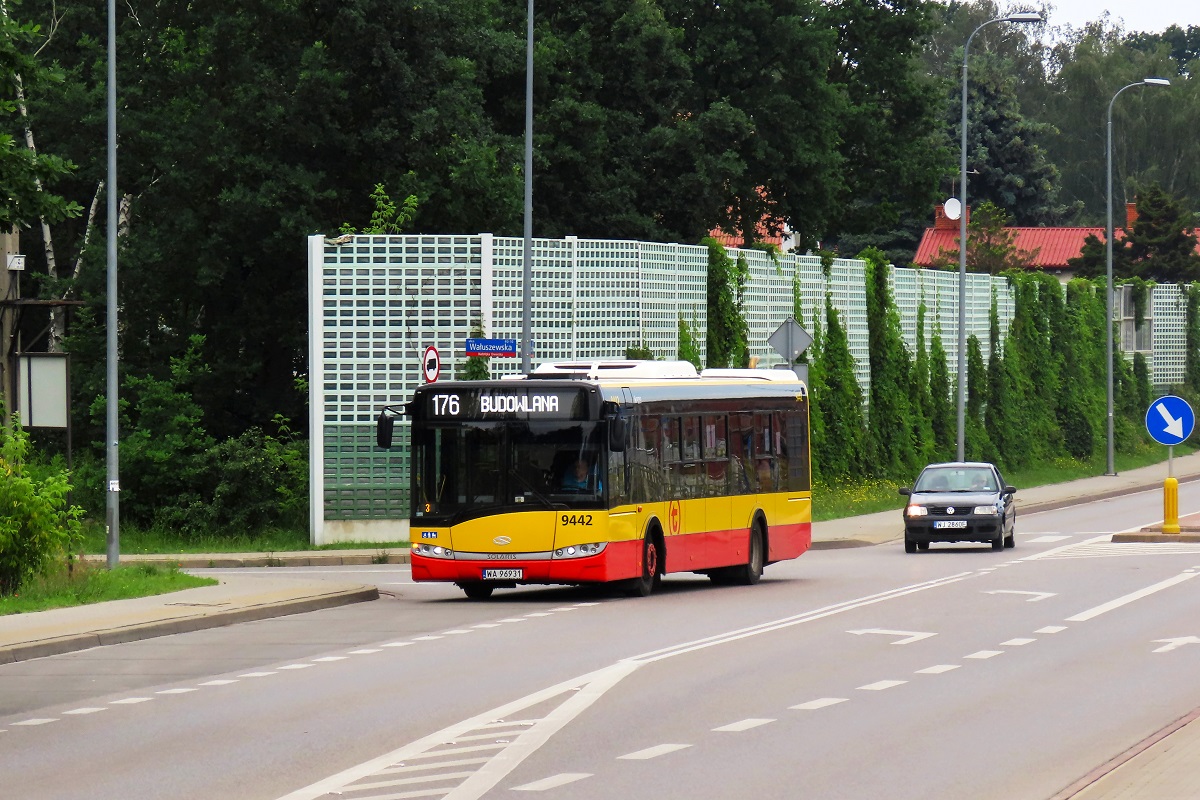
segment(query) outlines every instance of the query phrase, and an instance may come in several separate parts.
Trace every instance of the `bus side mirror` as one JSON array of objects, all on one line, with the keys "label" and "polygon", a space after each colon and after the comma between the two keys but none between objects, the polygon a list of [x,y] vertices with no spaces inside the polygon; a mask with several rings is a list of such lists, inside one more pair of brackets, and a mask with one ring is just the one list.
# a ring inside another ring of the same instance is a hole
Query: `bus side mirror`
[{"label": "bus side mirror", "polygon": [[381,411],[377,421],[377,443],[380,448],[388,449],[392,446],[395,417],[386,408]]},{"label": "bus side mirror", "polygon": [[614,418],[609,420],[609,425],[608,429],[609,433],[609,450],[613,452],[624,452],[626,448],[627,428],[627,420],[620,418]]}]

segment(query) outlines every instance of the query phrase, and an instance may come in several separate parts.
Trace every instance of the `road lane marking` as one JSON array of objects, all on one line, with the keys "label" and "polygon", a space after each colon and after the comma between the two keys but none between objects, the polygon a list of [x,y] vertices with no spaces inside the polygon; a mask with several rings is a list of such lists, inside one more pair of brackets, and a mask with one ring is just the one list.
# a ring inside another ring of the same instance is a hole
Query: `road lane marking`
[{"label": "road lane marking", "polygon": [[1036,538],[1027,538],[1023,537],[1023,542],[1028,543],[1050,543],[1064,540],[1071,537],[1068,535],[1052,535],[1048,534],[1035,537]]},{"label": "road lane marking", "polygon": [[112,700],[111,705],[132,705],[150,701],[154,698],[146,697],[131,697],[113,701]]},{"label": "road lane marking", "polygon": [[629,760],[646,760],[654,758],[691,747],[691,744],[672,744],[668,743],[658,745],[617,757],[618,759]]},{"label": "road lane marking", "polygon": [[12,723],[13,726],[38,726],[58,721],[57,719],[51,718],[34,718],[28,720]]},{"label": "road lane marking", "polygon": [[1033,638],[1016,638],[1003,642],[1002,642],[1000,646],[1022,646],[1037,641]]},{"label": "road lane marking", "polygon": [[209,681],[203,682],[198,685],[203,686],[222,686],[232,684],[239,681],[232,679],[215,679]]},{"label": "road lane marking", "polygon": [[314,666],[313,664],[303,663],[296,663],[294,664],[290,664],[277,667],[278,670],[298,670],[310,668]]},{"label": "road lane marking", "polygon": [[199,690],[194,687],[183,687],[177,688],[157,691],[156,694],[169,695],[176,695],[189,693],[197,691]]},{"label": "road lane marking", "polygon": [[790,709],[799,710],[815,710],[846,702],[849,698],[822,698],[795,705],[789,707]]},{"label": "road lane marking", "polygon": [[1197,573],[1191,573],[1185,572],[1168,579],[1120,597],[1067,618],[1066,622],[1078,622],[1087,621],[1110,611],[1195,577]]},{"label": "road lane marking", "polygon": [[1035,633],[1042,634],[1052,634],[1060,632],[1068,628],[1065,626],[1046,626],[1036,630]]},{"label": "road lane marking", "polygon": [[348,652],[353,655],[368,654],[372,654],[381,652],[381,650],[377,648],[362,648],[349,651]]},{"label": "road lane marking", "polygon": [[922,640],[937,635],[937,633],[890,630],[872,628],[871,629],[850,630],[846,632],[854,635],[873,634],[906,637],[889,643],[895,645],[903,645]]},{"label": "road lane marking", "polygon": [[328,662],[334,662],[342,660],[347,660],[348,656],[327,656],[311,659],[315,662],[325,663]]},{"label": "road lane marking", "polygon": [[277,673],[273,671],[256,671],[239,675],[238,678],[257,678],[270,676]]},{"label": "road lane marking", "polygon": [[941,674],[958,668],[962,665],[952,664],[954,665],[944,664],[929,667],[915,671],[918,674]]},{"label": "road lane marking", "polygon": [[511,788],[515,791],[543,791],[555,788],[593,776],[589,773],[562,773],[557,775],[552,776],[530,783]]},{"label": "road lane marking", "polygon": [[964,658],[977,659],[987,659],[1002,654],[1003,651],[989,650],[983,650],[964,656]]},{"label": "road lane marking", "polygon": [[1153,650],[1154,653],[1170,652],[1187,644],[1200,644],[1200,637],[1191,636],[1182,637],[1154,640],[1157,643],[1164,643],[1164,646]]},{"label": "road lane marking", "polygon": [[982,593],[993,594],[991,595],[1003,594],[1030,595],[1026,602],[1038,602],[1057,595],[1055,593],[1047,592],[1016,590],[986,590]]},{"label": "road lane marking", "polygon": [[737,722],[718,727],[711,729],[715,732],[741,732],[764,725],[777,721],[775,719],[753,718],[749,718]]},{"label": "road lane marking", "polygon": [[96,713],[107,710],[107,708],[101,707],[85,707],[66,711],[63,712],[64,715],[86,715]]},{"label": "road lane marking", "polygon": [[882,680],[874,683],[858,687],[859,690],[876,691],[880,691],[884,690],[905,684],[908,681],[900,680]]},{"label": "road lane marking", "polygon": [[398,642],[393,642],[382,644],[381,647],[388,648],[395,648],[409,646],[414,643],[410,641],[400,641]]}]

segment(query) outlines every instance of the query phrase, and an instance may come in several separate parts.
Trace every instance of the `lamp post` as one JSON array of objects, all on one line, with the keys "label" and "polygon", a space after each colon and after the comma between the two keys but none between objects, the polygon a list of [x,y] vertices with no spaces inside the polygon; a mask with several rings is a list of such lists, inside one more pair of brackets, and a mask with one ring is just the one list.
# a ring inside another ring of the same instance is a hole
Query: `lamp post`
[{"label": "lamp post", "polygon": [[532,336],[531,329],[532,261],[532,181],[533,159],[533,57],[534,35],[534,0],[527,0],[526,84],[525,89],[525,137],[524,170],[523,256],[522,355],[521,367],[522,373],[528,375],[531,371]]},{"label": "lamp post", "polygon": [[969,36],[964,46],[962,74],[960,179],[961,193],[959,279],[958,335],[958,395],[957,418],[957,460],[965,461],[966,352],[966,318],[965,314],[966,294],[967,212],[967,157],[968,53],[970,44],[976,33],[989,24],[1000,22],[1033,23],[1043,21],[1038,12],[1017,12],[1006,16],[989,20],[978,26]]},{"label": "lamp post", "polygon": [[1106,241],[1107,317],[1106,321],[1107,339],[1107,476],[1115,475],[1114,456],[1114,406],[1113,367],[1114,349],[1112,324],[1114,313],[1113,258],[1112,167],[1112,110],[1118,96],[1127,89],[1145,85],[1169,86],[1170,82],[1167,78],[1149,78],[1124,86],[1113,95],[1107,110],[1106,164],[1107,170],[1107,208]]}]

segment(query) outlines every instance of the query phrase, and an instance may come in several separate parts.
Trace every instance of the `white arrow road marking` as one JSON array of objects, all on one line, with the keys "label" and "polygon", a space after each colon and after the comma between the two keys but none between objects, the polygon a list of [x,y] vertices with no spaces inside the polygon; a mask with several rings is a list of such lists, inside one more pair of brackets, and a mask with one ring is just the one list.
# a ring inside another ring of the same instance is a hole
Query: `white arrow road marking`
[{"label": "white arrow road marking", "polygon": [[1167,424],[1165,431],[1169,434],[1179,438],[1183,438],[1183,421],[1182,417],[1178,419],[1172,417],[1164,404],[1160,402],[1155,406]]},{"label": "white arrow road marking", "polygon": [[989,590],[984,592],[988,594],[1012,594],[1029,595],[1033,596],[1026,602],[1037,602],[1057,595],[1056,593],[1044,592],[1013,590]]},{"label": "white arrow road marking", "polygon": [[1156,653],[1168,652],[1188,644],[1200,644],[1200,637],[1192,636],[1180,637],[1167,639],[1153,640],[1157,643],[1167,643],[1163,646],[1152,651]]},{"label": "white arrow road marking", "polygon": [[936,635],[936,633],[922,632],[901,631],[880,629],[861,629],[848,631],[846,632],[854,635],[873,634],[907,637],[890,643],[896,645],[902,645],[928,638]]}]

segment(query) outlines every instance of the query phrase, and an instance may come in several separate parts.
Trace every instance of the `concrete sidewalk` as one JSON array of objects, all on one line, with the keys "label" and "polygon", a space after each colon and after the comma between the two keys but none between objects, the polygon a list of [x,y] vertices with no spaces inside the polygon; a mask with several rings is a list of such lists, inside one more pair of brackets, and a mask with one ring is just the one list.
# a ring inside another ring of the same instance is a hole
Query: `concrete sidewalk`
[{"label": "concrete sidewalk", "polygon": [[[87,648],[309,611],[379,598],[376,586],[339,585],[280,570],[279,577],[221,575],[219,586],[190,589],[164,595],[25,614],[0,616],[0,664],[54,655]],[[1141,800],[1200,796],[1200,722],[1200,708],[1060,792],[1052,800]],[[120,561],[174,564],[184,568],[323,566],[408,562],[408,550],[383,549],[239,554],[123,555]],[[1092,500],[1162,489],[1168,471],[1165,463],[1121,473],[1017,490],[1019,537],[1023,516]],[[895,510],[813,524],[813,550],[868,546],[898,541],[903,537],[898,493]],[[1114,541],[1200,541],[1200,526],[1189,530],[1192,519],[1184,518],[1181,534],[1165,535],[1151,527],[1138,533],[1114,535]],[[1199,452],[1173,459],[1173,474],[1181,483],[1200,479]]]}]

